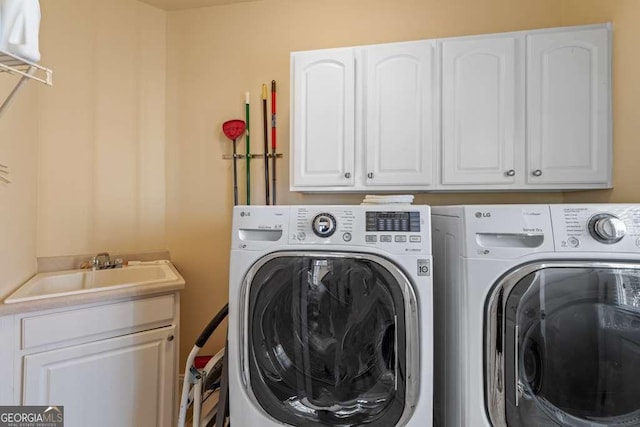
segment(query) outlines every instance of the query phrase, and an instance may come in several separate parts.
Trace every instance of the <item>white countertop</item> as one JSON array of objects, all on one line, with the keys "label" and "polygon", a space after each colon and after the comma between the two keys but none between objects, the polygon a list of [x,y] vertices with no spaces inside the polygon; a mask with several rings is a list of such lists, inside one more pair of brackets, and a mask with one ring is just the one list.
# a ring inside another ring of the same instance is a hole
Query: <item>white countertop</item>
[{"label": "white countertop", "polygon": [[142,284],[130,287],[111,289],[108,287],[98,291],[58,296],[53,295],[49,297],[33,300],[17,302],[13,302],[8,304],[3,301],[0,305],[0,316],[44,310],[77,305],[132,299],[159,294],[174,292],[184,289],[185,285],[184,280],[173,264],[168,264],[179,279],[162,283],[154,283]]}]

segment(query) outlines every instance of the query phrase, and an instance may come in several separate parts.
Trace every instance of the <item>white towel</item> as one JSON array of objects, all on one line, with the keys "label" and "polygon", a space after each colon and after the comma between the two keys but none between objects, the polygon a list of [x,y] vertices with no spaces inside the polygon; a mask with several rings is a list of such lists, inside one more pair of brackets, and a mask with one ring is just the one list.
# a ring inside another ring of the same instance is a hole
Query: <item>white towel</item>
[{"label": "white towel", "polygon": [[40,59],[39,44],[39,29],[41,16],[39,0],[0,0],[0,49],[8,52],[32,62],[38,62]]}]

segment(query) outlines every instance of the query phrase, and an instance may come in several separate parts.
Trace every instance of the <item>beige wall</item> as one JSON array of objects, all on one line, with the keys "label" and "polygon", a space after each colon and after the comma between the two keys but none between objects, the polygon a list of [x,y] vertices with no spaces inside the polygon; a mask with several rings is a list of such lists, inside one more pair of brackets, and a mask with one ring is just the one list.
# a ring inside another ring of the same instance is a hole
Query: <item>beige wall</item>
[{"label": "beige wall", "polygon": [[39,151],[32,161],[38,161],[38,221],[37,248],[38,256],[96,253],[100,251],[130,251],[165,248],[165,132],[166,12],[133,0],[56,0],[41,2],[43,15],[41,37],[42,63],[54,70],[54,87],[40,89],[39,120]]},{"label": "beige wall", "polygon": [[[232,182],[231,163],[221,157],[231,152],[231,142],[221,133],[221,125],[225,120],[244,117],[244,93],[250,90],[252,99],[251,122],[253,151],[262,152],[260,86],[274,79],[278,82],[278,140],[285,159],[278,164],[278,184],[279,204],[360,203],[362,195],[305,195],[288,193],[289,95],[289,55],[291,51],[557,26],[561,25],[559,1],[553,0],[488,0],[481,2],[470,0],[267,0],[168,13],[168,116],[167,187],[168,241],[174,259],[188,282],[182,301],[182,360],[198,334],[214,313],[226,302],[232,201]],[[562,202],[562,193],[492,194],[473,194],[419,195],[416,202],[434,204],[455,203]],[[264,191],[261,183],[262,163],[255,161],[252,168],[253,202],[264,203]],[[219,347],[223,341],[223,331],[219,331],[210,342],[210,349]],[[243,141],[237,144],[240,152],[245,152]],[[244,166],[239,166],[240,176],[244,177]],[[243,195],[244,182],[241,178],[240,187]]]},{"label": "beige wall", "polygon": [[[0,300],[11,292],[20,283],[26,280],[36,271],[36,222],[37,184],[36,180],[37,170],[37,142],[39,117],[37,107],[37,88],[26,84],[10,106],[0,118],[0,163],[9,167],[9,175],[4,175],[10,180],[11,184],[0,183]],[[2,73],[0,77],[0,103],[4,102],[5,97],[18,81],[18,77]]]},{"label": "beige wall", "polygon": [[613,22],[613,98],[614,146],[613,190],[565,193],[565,202],[631,202],[640,203],[640,144],[638,140],[640,133],[640,64],[637,45],[640,38],[640,2],[636,0],[563,0],[562,16],[564,25],[573,25],[586,23]]},{"label": "beige wall", "polygon": [[[614,190],[570,193],[524,193],[420,194],[418,204],[591,201],[640,201],[636,163],[640,148],[633,138],[638,134],[639,67],[634,43],[639,37],[640,4],[635,0],[383,0],[267,0],[168,13],[133,0],[44,0],[41,44],[44,64],[54,69],[54,88],[30,83],[0,121],[0,162],[10,166],[12,185],[0,185],[0,297],[7,293],[35,272],[35,256],[43,256],[168,247],[188,283],[183,295],[182,360],[197,334],[227,299],[228,254],[232,200],[231,163],[220,158],[231,151],[231,144],[221,133],[222,121],[244,117],[244,93],[251,90],[253,146],[259,153],[261,145],[259,86],[273,79],[278,80],[278,140],[285,157],[278,165],[279,204],[359,203],[363,195],[306,195],[288,193],[289,51],[612,21],[614,25],[614,97],[615,147]],[[261,163],[253,162],[253,202],[262,200]],[[0,75],[0,95],[8,91],[13,76]],[[220,331],[209,345],[211,351],[220,346],[224,337]]]}]

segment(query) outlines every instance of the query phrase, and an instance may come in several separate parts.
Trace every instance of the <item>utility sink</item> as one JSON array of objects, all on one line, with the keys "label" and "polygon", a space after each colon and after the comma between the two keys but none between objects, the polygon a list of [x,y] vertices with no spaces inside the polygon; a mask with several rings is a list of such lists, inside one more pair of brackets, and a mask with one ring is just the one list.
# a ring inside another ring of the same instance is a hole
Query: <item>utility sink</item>
[{"label": "utility sink", "polygon": [[153,284],[184,284],[184,281],[169,261],[162,260],[149,264],[142,264],[113,269],[97,270],[70,270],[37,274],[7,298],[4,302],[8,304],[13,303],[55,297],[73,295]]}]

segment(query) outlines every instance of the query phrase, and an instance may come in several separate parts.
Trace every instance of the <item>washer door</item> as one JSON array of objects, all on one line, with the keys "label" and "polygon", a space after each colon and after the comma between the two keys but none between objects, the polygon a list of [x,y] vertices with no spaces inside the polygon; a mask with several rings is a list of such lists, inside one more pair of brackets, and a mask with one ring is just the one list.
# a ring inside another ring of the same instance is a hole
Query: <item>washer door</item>
[{"label": "washer door", "polygon": [[507,426],[640,426],[640,270],[622,264],[617,267],[551,267],[534,270],[520,278],[498,299],[503,299],[504,355],[504,392]]},{"label": "washer door", "polygon": [[325,425],[340,426],[365,424],[373,426],[393,426],[406,416],[415,402],[415,383],[407,377],[417,378],[417,330],[417,317],[414,293],[405,275],[391,263],[379,257],[349,254],[319,253],[302,256],[298,253],[280,253],[261,260],[248,275],[245,286],[247,300],[245,349],[240,353],[246,355],[245,367],[248,371],[249,394],[269,415],[279,421],[293,425]]}]

